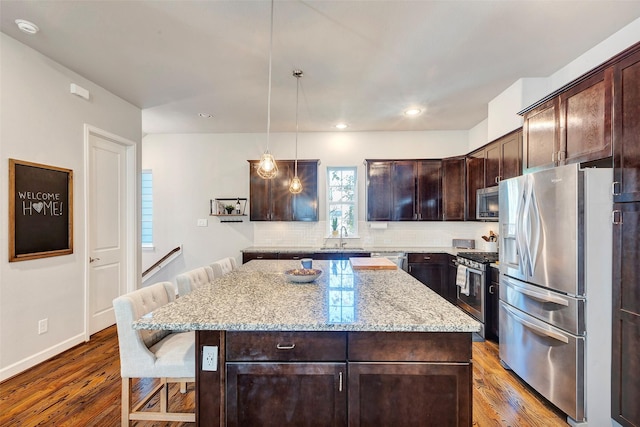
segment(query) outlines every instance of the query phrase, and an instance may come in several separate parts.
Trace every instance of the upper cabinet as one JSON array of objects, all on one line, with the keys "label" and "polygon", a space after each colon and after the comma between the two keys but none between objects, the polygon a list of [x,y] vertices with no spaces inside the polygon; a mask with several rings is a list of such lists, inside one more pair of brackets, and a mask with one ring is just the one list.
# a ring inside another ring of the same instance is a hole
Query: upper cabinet
[{"label": "upper cabinet", "polygon": [[559,164],[564,164],[596,160],[612,156],[611,132],[612,102],[612,78],[613,70],[610,68],[596,74],[563,93],[559,95],[560,117],[560,149],[556,157]]},{"label": "upper cabinet", "polygon": [[295,163],[291,160],[278,160],[278,175],[272,179],[263,179],[256,173],[258,161],[252,159],[249,163],[250,185],[250,220],[255,221],[318,221],[318,189],[317,160],[298,160],[298,175],[302,182],[303,192],[294,195],[289,192],[289,184],[294,175]]},{"label": "upper cabinet", "polygon": [[613,67],[609,67],[592,71],[586,76],[551,95],[544,102],[524,112],[523,136],[523,166],[525,173],[566,164],[596,161],[612,156],[612,103],[614,89],[613,82]]},{"label": "upper cabinet", "polygon": [[523,169],[527,172],[549,168],[557,165],[557,154],[560,148],[559,107],[559,98],[554,98],[525,113],[523,127]]},{"label": "upper cabinet", "polygon": [[518,129],[495,140],[483,147],[469,154],[466,161],[467,176],[466,189],[466,220],[476,220],[476,198],[477,190],[498,185],[499,181],[521,175],[522,171],[522,129]]},{"label": "upper cabinet", "polygon": [[614,138],[614,202],[623,202],[640,201],[640,55],[640,51],[637,52],[622,60],[614,68],[614,122],[613,126]]},{"label": "upper cabinet", "polygon": [[464,155],[459,157],[447,158],[442,160],[442,189],[443,219],[446,221],[460,221],[465,219],[465,167],[466,159]]},{"label": "upper cabinet", "polygon": [[441,160],[366,160],[367,210],[367,221],[404,221],[427,220],[442,220],[441,171]]}]

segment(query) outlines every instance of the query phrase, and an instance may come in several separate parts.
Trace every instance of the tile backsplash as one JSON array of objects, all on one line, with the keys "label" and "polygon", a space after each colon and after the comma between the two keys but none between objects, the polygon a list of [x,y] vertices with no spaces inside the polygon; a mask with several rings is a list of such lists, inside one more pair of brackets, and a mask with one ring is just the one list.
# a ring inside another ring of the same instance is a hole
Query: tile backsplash
[{"label": "tile backsplash", "polygon": [[[491,229],[498,235],[498,223],[494,222],[392,222],[386,223],[388,228],[375,228],[377,223],[372,223],[361,221],[358,225],[358,237],[350,236],[346,238],[347,246],[382,247],[450,247],[454,238],[467,239],[475,239],[476,249],[484,249],[484,241],[480,236],[487,235]],[[325,220],[317,222],[254,222],[254,246],[263,247],[311,247],[334,246],[339,239],[327,236],[327,228]]]}]

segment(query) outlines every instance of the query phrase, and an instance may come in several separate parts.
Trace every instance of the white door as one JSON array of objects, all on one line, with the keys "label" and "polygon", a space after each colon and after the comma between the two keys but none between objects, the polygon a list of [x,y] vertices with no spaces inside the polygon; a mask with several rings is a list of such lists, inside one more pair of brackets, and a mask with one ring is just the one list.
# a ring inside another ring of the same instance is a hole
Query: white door
[{"label": "white door", "polygon": [[127,147],[90,131],[88,143],[88,235],[89,270],[88,275],[88,323],[89,335],[115,324],[115,319],[112,306],[113,299],[126,292],[127,264],[127,240],[126,236],[127,224]]}]

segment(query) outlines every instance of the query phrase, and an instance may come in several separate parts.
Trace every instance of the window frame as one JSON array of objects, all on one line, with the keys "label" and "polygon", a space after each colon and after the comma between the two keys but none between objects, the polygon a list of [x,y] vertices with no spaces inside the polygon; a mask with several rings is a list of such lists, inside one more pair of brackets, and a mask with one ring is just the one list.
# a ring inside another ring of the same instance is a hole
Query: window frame
[{"label": "window frame", "polygon": [[[331,221],[332,223],[332,206],[339,205],[347,205],[352,206],[352,222],[351,227],[347,227],[348,233],[347,238],[358,238],[358,217],[359,213],[358,188],[358,166],[326,166],[326,172],[327,191],[326,194],[326,232],[328,237],[336,237],[332,232]],[[331,201],[332,187],[337,187],[336,185],[332,185],[332,176],[334,172],[342,172],[344,171],[353,172],[354,181],[353,184],[353,200],[349,201]],[[339,221],[338,230],[338,237],[341,226],[342,221]]]}]

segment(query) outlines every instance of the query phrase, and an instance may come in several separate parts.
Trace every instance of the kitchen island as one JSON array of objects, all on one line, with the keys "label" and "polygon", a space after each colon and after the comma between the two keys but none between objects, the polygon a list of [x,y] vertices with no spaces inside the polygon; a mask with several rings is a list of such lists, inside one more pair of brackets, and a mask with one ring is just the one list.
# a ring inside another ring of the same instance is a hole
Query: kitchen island
[{"label": "kitchen island", "polygon": [[[300,262],[285,260],[253,260],[236,270],[152,313],[134,324],[136,329],[196,330],[196,421],[199,426],[288,425],[426,425],[471,426],[471,357],[472,333],[481,330],[478,323],[402,270],[370,271],[352,270],[349,260],[314,261],[313,267],[324,271],[319,278],[308,284],[290,283],[283,272],[298,267]],[[202,370],[204,347],[215,352],[214,371]]]}]

